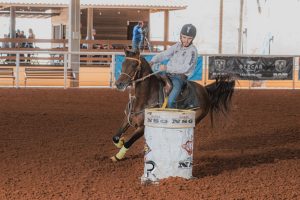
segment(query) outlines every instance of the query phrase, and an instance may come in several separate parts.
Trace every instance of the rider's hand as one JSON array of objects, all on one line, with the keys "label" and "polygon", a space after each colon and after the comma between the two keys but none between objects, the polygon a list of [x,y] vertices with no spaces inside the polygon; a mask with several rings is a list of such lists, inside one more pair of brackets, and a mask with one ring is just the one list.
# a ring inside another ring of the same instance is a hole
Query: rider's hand
[{"label": "rider's hand", "polygon": [[150,61],[149,64],[151,67],[154,63]]},{"label": "rider's hand", "polygon": [[165,65],[160,65],[160,71],[166,71],[167,70],[167,66]]}]

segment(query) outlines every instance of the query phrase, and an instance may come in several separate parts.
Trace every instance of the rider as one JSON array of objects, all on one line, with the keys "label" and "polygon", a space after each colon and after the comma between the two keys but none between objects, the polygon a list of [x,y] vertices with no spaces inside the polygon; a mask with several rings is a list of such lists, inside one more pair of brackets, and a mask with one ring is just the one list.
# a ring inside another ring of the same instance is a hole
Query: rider
[{"label": "rider", "polygon": [[[165,108],[167,102],[168,108],[174,108],[176,99],[179,94],[180,94],[182,87],[186,82],[188,77],[192,74],[195,68],[197,61],[197,49],[192,43],[196,35],[196,27],[191,24],[185,24],[182,28],[180,34],[180,41],[172,46],[168,49],[154,56],[150,62],[150,66],[156,68],[160,68],[157,70],[163,71],[159,74],[165,83],[165,92],[167,97],[164,103],[163,108]],[[159,62],[169,59],[168,65],[159,65]],[[153,65],[157,63],[158,65]]]}]

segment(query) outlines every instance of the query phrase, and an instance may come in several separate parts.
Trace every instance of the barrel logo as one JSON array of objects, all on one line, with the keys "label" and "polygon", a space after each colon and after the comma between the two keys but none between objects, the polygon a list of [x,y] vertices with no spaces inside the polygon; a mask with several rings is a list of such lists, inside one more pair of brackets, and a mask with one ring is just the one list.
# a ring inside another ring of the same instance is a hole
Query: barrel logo
[{"label": "barrel logo", "polygon": [[193,151],[193,142],[189,140],[190,141],[187,141],[184,145],[183,143],[182,148],[186,150],[188,154],[188,155],[192,155]]}]

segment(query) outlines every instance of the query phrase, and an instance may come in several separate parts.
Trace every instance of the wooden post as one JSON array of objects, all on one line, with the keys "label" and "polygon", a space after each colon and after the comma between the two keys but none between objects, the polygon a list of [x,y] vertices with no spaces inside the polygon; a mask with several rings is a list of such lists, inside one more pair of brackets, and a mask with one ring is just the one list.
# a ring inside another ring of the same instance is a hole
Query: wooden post
[{"label": "wooden post", "polygon": [[167,48],[167,45],[166,44],[169,40],[169,11],[167,10],[165,11],[164,12],[164,50],[168,49]]},{"label": "wooden post", "polygon": [[222,34],[223,30],[223,0],[220,0],[220,7],[219,22],[219,46],[218,53],[221,54],[222,52],[222,36],[223,32]]},{"label": "wooden post", "polygon": [[[92,36],[93,24],[93,8],[88,8],[87,11],[87,38],[88,40],[92,40]],[[87,47],[88,45],[88,49],[92,49],[93,44],[88,44]]]},{"label": "wooden post", "polygon": [[[68,48],[68,52],[79,52],[80,50],[80,0],[70,0],[69,9],[69,29]],[[79,87],[79,79],[80,59],[80,55],[78,54],[69,54],[69,68],[71,68],[75,75],[75,78],[71,85],[73,87]]]},{"label": "wooden post", "polygon": [[[10,28],[9,32],[10,34],[10,38],[16,38],[16,33],[15,29],[16,23],[16,14],[15,10],[16,11],[15,7],[11,6],[13,7],[10,7]],[[15,47],[15,43],[11,42],[10,44],[10,48],[14,48]]]},{"label": "wooden post", "polygon": [[92,36],[93,22],[93,8],[88,8],[87,11],[87,36],[88,40],[91,40]]},{"label": "wooden post", "polygon": [[242,41],[243,37],[242,39],[243,31],[243,14],[244,0],[240,0],[240,13],[239,24],[239,28],[238,32],[239,30],[238,41],[238,54],[241,54],[242,52]]}]

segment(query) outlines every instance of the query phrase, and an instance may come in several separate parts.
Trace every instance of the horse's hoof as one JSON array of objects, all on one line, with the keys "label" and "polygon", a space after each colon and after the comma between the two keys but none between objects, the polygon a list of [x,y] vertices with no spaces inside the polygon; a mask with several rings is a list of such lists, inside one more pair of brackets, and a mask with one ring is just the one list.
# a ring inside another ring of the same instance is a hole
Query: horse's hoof
[{"label": "horse's hoof", "polygon": [[120,160],[115,157],[117,156],[113,156],[110,158],[112,162],[118,162]]}]

